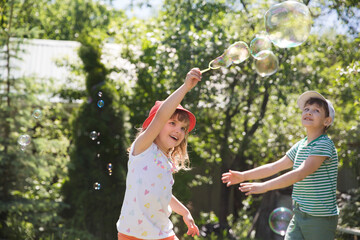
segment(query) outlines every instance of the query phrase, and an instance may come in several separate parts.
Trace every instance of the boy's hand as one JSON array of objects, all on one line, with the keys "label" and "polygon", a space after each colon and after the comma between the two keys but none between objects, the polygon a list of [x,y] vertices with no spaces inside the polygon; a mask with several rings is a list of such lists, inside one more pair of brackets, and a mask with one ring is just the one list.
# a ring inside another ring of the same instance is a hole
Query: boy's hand
[{"label": "boy's hand", "polygon": [[225,173],[222,174],[222,178],[221,179],[223,183],[227,183],[227,187],[228,186],[240,183],[244,181],[245,181],[243,173],[237,171],[229,170],[229,172]]},{"label": "boy's hand", "polygon": [[259,194],[267,192],[267,190],[265,184],[266,183],[260,182],[255,182],[253,183],[241,183],[239,189],[240,191],[245,193],[245,195],[255,194]]},{"label": "boy's hand", "polygon": [[192,236],[193,238],[195,235],[199,235],[197,236],[201,235],[199,234],[199,230],[195,223],[193,218],[192,217],[190,213],[185,215],[184,214],[183,219],[188,228],[187,234]]},{"label": "boy's hand", "polygon": [[194,87],[195,87],[197,83],[201,80],[201,73],[199,68],[193,68],[187,73],[185,81],[185,86],[190,90]]}]

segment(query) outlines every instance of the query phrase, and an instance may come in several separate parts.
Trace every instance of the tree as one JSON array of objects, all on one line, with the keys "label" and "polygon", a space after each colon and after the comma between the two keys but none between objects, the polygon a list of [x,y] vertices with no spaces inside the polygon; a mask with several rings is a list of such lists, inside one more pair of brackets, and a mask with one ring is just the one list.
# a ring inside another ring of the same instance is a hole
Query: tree
[{"label": "tree", "polygon": [[[79,232],[77,236],[89,239],[114,239],[116,235],[115,224],[119,216],[121,205],[125,190],[125,180],[127,167],[126,136],[126,130],[124,126],[126,111],[124,104],[120,100],[122,93],[117,91],[112,83],[107,78],[108,71],[100,61],[101,54],[100,41],[91,35],[84,34],[81,39],[82,45],[79,51],[79,55],[83,62],[86,75],[86,91],[88,95],[88,102],[84,102],[72,118],[72,140],[69,167],[69,177],[63,186],[64,202],[70,206],[62,214],[67,220],[67,227]],[[112,174],[108,174],[107,165],[112,164]],[[101,109],[97,104],[101,99],[105,104]],[[92,136],[93,140],[89,136],[92,131],[96,132],[95,136]],[[74,236],[70,231],[68,236]]]},{"label": "tree", "polygon": [[[68,142],[66,138],[66,131],[61,131],[65,126],[57,120],[61,117],[66,118],[66,111],[57,105],[48,103],[46,91],[53,91],[50,81],[28,77],[17,77],[14,63],[21,60],[19,56],[22,50],[21,46],[27,43],[25,37],[37,36],[38,31],[25,23],[34,1],[25,2],[13,0],[1,2],[1,56],[2,61],[0,83],[0,113],[2,121],[0,123],[0,163],[1,167],[0,200],[0,225],[1,229],[0,238],[17,239],[23,238],[32,239],[52,235],[63,221],[56,213],[62,206],[60,199],[59,185],[65,173],[64,169],[67,156],[66,151]],[[31,139],[30,144],[22,151],[17,143],[19,137],[26,133]],[[36,109],[41,111],[43,118],[35,118],[31,115]]]}]

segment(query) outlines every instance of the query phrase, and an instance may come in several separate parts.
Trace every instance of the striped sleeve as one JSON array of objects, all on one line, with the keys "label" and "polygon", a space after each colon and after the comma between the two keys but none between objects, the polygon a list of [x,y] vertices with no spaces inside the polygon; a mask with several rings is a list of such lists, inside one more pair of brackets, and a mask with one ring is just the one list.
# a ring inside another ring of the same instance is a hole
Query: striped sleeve
[{"label": "striped sleeve", "polygon": [[324,140],[319,140],[317,143],[312,146],[310,151],[309,156],[325,156],[331,158],[332,156],[333,149],[332,142],[330,139],[322,139]]},{"label": "striped sleeve", "polygon": [[290,159],[290,160],[294,162],[296,155],[298,151],[299,146],[301,141],[298,141],[297,143],[290,148],[291,149],[287,151],[286,154]]}]

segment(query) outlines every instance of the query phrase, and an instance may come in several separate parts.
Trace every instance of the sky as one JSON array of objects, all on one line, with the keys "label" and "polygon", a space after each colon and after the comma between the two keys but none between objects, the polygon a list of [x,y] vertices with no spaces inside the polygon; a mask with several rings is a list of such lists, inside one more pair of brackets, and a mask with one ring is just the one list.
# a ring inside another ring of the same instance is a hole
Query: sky
[{"label": "sky", "polygon": [[[152,0],[148,1],[151,2],[152,8],[146,7],[144,7],[140,8],[135,6],[141,1],[135,0],[113,0],[113,6],[118,9],[121,9],[126,10],[127,15],[130,17],[135,16],[144,19],[150,18],[148,17],[155,15],[157,11],[160,7],[163,1],[164,0]],[[133,9],[129,9],[131,2],[135,5]]]}]

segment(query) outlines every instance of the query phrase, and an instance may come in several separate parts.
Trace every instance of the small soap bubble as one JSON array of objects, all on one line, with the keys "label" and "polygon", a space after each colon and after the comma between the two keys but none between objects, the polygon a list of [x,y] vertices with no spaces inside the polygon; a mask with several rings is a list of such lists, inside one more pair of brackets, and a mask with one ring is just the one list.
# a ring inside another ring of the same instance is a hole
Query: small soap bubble
[{"label": "small soap bubble", "polygon": [[112,163],[108,163],[107,167],[108,169],[108,174],[111,175],[112,175]]},{"label": "small soap bubble", "polygon": [[104,107],[104,101],[103,100],[99,100],[97,103],[97,106],[100,108]]},{"label": "small soap bubble", "polygon": [[103,93],[102,95],[102,92],[98,92],[98,96],[101,97],[102,97]]},{"label": "small soap bubble", "polygon": [[101,184],[97,182],[95,182],[93,186],[95,190],[100,190],[101,188]]},{"label": "small soap bubble", "polygon": [[24,135],[20,135],[17,142],[18,142],[18,143],[21,147],[25,147],[30,144],[31,140],[31,137],[29,135],[25,134]]},{"label": "small soap bubble", "polygon": [[261,59],[266,57],[267,55],[268,54],[263,54],[271,50],[272,45],[270,40],[266,37],[264,36],[260,36],[255,38],[251,41],[250,46],[251,55],[256,59]]},{"label": "small soap bubble", "polygon": [[265,27],[271,41],[277,46],[281,48],[285,48],[294,47],[301,45],[305,41],[306,41],[310,33],[312,22],[311,14],[308,8],[305,4],[292,0],[273,5],[266,13],[265,16]]},{"label": "small soap bubble", "polygon": [[40,120],[42,116],[42,111],[39,109],[35,109],[32,115],[35,119]]},{"label": "small soap bubble", "polygon": [[262,51],[258,59],[255,60],[255,68],[257,73],[262,77],[269,76],[277,72],[279,64],[277,56],[271,51],[265,51],[267,50],[263,51]]},{"label": "small soap bubble", "polygon": [[96,140],[98,136],[98,133],[96,131],[92,131],[91,133],[90,131],[90,137],[92,140]]},{"label": "small soap bubble", "polygon": [[99,157],[100,159],[100,154],[99,153],[96,155],[98,159]]},{"label": "small soap bubble", "polygon": [[112,170],[112,163],[108,163],[107,168],[109,169],[107,170]]},{"label": "small soap bubble", "polygon": [[285,207],[280,207],[275,209],[270,213],[269,220],[269,225],[272,231],[279,235],[284,236],[286,232],[288,226],[292,218],[293,214],[291,210]]},{"label": "small soap bubble", "polygon": [[97,145],[100,145],[100,141],[97,141]]}]

